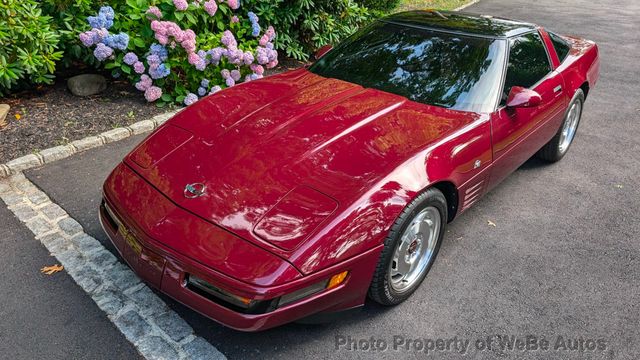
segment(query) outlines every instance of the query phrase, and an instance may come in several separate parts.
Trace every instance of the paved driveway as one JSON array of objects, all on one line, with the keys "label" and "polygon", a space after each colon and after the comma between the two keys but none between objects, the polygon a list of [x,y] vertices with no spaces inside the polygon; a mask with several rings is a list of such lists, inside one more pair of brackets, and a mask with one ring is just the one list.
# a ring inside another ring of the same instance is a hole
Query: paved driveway
[{"label": "paved driveway", "polygon": [[[424,358],[426,341],[412,342],[410,346],[393,350],[394,336],[413,339],[471,340],[466,353],[491,360],[501,353],[506,358],[636,358],[640,352],[640,224],[638,213],[640,206],[640,133],[638,125],[640,106],[638,102],[640,65],[640,3],[636,0],[601,1],[585,0],[558,1],[544,0],[483,0],[468,11],[504,16],[535,22],[561,33],[580,35],[597,41],[601,50],[601,81],[588,97],[580,130],[568,156],[557,165],[545,165],[532,159],[450,227],[439,256],[427,280],[409,301],[394,308],[383,308],[368,303],[360,313],[342,321],[321,325],[292,324],[258,334],[248,334],[232,331],[165,299],[198,333],[230,358],[369,358],[374,355],[384,358]],[[131,140],[92,151],[28,172],[28,177],[45,191],[96,237],[106,244],[96,219],[101,184],[108,171],[138,139]],[[476,340],[495,335],[544,338],[550,342],[551,350],[501,350],[494,344],[491,350],[476,350]],[[386,342],[388,349],[382,352],[362,349],[372,337]],[[336,348],[336,339],[354,340],[359,350]],[[431,352],[442,358],[460,358],[460,354],[451,349]],[[489,219],[497,226],[487,226]],[[570,350],[575,343],[579,350]],[[597,350],[588,350],[595,343]]]}]

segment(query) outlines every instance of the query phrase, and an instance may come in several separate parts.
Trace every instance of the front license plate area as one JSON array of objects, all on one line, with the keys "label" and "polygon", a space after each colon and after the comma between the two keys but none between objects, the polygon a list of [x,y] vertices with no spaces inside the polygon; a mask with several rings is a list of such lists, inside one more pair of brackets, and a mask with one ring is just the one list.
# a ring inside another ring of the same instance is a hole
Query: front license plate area
[{"label": "front license plate area", "polygon": [[124,225],[120,224],[118,227],[118,231],[126,242],[136,255],[140,256],[142,252],[142,247],[140,243],[136,238]]}]

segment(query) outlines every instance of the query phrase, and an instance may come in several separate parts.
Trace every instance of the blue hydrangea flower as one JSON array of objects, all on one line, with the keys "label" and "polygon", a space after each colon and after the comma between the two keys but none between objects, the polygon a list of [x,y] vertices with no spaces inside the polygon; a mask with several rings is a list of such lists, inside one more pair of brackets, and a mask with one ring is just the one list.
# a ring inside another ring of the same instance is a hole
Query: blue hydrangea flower
[{"label": "blue hydrangea flower", "polygon": [[253,12],[250,12],[246,15],[248,15],[250,22],[251,20],[252,30],[252,36],[256,37],[260,35],[261,29],[260,25],[259,24],[259,19],[257,15]]},{"label": "blue hydrangea flower", "polygon": [[158,79],[166,77],[170,74],[170,69],[166,67],[167,66],[163,63],[156,66],[151,66],[149,69],[149,75],[150,75],[152,79]]},{"label": "blue hydrangea flower", "polygon": [[157,55],[161,62],[167,60],[168,56],[168,51],[166,47],[162,45],[155,43],[150,46],[150,55]]},{"label": "blue hydrangea flower", "polygon": [[104,6],[100,8],[99,13],[100,14],[104,16],[105,16],[105,18],[109,20],[113,20],[115,16],[115,13],[112,7],[108,6]]},{"label": "blue hydrangea flower", "polygon": [[188,106],[198,101],[198,96],[192,93],[188,93],[184,100],[184,104],[187,106]]},{"label": "blue hydrangea flower", "polygon": [[129,37],[128,34],[124,33],[119,33],[119,34],[107,36],[103,41],[104,44],[112,48],[114,48],[120,50],[126,50],[128,46],[129,41]]},{"label": "blue hydrangea flower", "polygon": [[203,95],[207,94],[207,89],[203,87],[199,87],[198,90],[198,95],[201,96],[205,96]]},{"label": "blue hydrangea flower", "polygon": [[209,86],[210,81],[206,78],[201,80],[200,86],[204,88],[208,88]]}]

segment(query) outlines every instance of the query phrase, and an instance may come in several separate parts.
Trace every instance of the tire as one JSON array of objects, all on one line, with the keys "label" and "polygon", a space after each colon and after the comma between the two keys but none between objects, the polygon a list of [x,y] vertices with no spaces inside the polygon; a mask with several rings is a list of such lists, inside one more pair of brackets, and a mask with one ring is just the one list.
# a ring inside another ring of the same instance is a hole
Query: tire
[{"label": "tire", "polygon": [[[406,207],[395,221],[384,242],[384,246],[367,295],[377,303],[384,305],[397,305],[411,296],[424,280],[435,260],[446,229],[447,217],[447,204],[445,196],[438,189],[432,188],[419,195]],[[401,272],[406,272],[405,276]]]},{"label": "tire", "polygon": [[585,98],[582,90],[578,89],[575,94],[569,105],[562,123],[555,136],[544,146],[538,151],[537,156],[541,159],[551,163],[561,160],[566,154],[575,137],[580,122]]}]

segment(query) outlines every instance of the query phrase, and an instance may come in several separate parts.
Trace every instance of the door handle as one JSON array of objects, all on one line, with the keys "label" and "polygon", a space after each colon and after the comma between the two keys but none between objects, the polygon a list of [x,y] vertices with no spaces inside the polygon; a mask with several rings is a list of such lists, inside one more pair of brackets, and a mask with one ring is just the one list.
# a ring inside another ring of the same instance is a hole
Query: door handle
[{"label": "door handle", "polygon": [[554,89],[554,93],[556,93],[556,94],[562,91],[562,86],[560,85],[556,86]]}]

